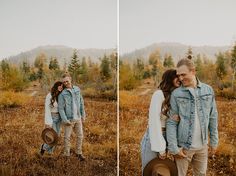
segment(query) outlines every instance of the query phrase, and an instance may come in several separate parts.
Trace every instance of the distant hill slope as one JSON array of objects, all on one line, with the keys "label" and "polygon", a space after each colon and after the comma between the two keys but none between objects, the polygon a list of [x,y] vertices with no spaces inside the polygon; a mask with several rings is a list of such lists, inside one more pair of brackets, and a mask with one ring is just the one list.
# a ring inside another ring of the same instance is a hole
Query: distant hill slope
[{"label": "distant hill slope", "polygon": [[[50,57],[55,57],[57,58],[60,65],[63,65],[65,61],[68,63],[69,63],[73,54],[73,52],[75,48],[72,48],[64,46],[59,46],[53,45],[51,46],[41,46],[36,48],[29,51],[23,52],[15,56],[12,56],[8,58],[10,62],[17,64],[21,63],[25,60],[29,62],[31,64],[33,64],[35,59],[39,54],[44,53],[47,57],[49,62]],[[77,49],[79,58],[82,59],[82,57],[90,57],[93,62],[97,62],[99,61],[98,58],[104,56],[104,54],[109,55],[115,50],[113,49]]]},{"label": "distant hill slope", "polygon": [[149,56],[154,50],[159,49],[162,58],[166,54],[171,54],[175,62],[177,62],[177,61],[185,56],[189,47],[189,46],[192,48],[193,54],[194,55],[196,56],[198,54],[204,55],[208,58],[214,60],[216,59],[215,54],[217,54],[219,52],[224,52],[231,48],[229,47],[231,46],[196,46],[184,45],[179,43],[155,43],[153,44],[148,46],[144,48],[138,49],[130,53],[127,53],[120,56],[120,59],[123,60],[130,62],[131,62],[137,58],[142,58],[145,60],[147,60]]}]

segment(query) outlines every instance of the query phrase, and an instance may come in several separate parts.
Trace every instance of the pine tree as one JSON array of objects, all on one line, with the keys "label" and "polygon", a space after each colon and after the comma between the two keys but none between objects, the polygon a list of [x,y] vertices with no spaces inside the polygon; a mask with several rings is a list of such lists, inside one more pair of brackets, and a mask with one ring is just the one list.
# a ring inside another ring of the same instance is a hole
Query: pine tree
[{"label": "pine tree", "polygon": [[174,65],[173,59],[171,55],[165,55],[164,62],[163,61],[163,66],[167,68],[171,68],[175,66]]},{"label": "pine tree", "polygon": [[88,60],[88,67],[92,67],[93,65],[91,57],[89,56],[87,60]]},{"label": "pine tree", "polygon": [[101,70],[100,72],[102,80],[105,81],[109,79],[110,77],[111,79],[111,74],[110,61],[109,59],[105,54],[101,60],[100,70]]},{"label": "pine tree", "polygon": [[150,64],[152,68],[151,69],[151,74],[153,78],[154,82],[154,85],[155,87],[160,80],[163,70],[163,66],[161,60],[161,58],[159,50],[156,50],[150,54],[149,57],[149,64]]},{"label": "pine tree", "polygon": [[45,73],[44,74],[44,70],[46,63],[46,56],[45,54],[41,54],[37,56],[35,60],[34,65],[37,69],[38,70],[36,74],[37,74],[37,77],[41,83],[41,80],[43,77]]},{"label": "pine tree", "polygon": [[78,57],[77,52],[78,51],[74,50],[71,62],[68,67],[68,70],[72,77],[72,79],[73,83],[77,83],[78,82],[78,78],[80,73],[80,65]]},{"label": "pine tree", "polygon": [[30,67],[28,62],[24,61],[23,60],[22,67],[21,68],[24,74],[28,74],[30,71]]},{"label": "pine tree", "polygon": [[64,72],[67,72],[68,68],[67,66],[67,62],[65,58],[62,60],[64,60],[63,69]]},{"label": "pine tree", "polygon": [[188,59],[192,60],[193,58],[193,54],[192,49],[193,48],[189,47],[187,53],[186,52],[187,58]]},{"label": "pine tree", "polygon": [[88,80],[88,66],[86,60],[86,58],[84,57],[82,58],[81,71],[81,77],[83,78],[81,78],[83,82],[89,81]]},{"label": "pine tree", "polygon": [[143,79],[144,69],[144,64],[142,60],[143,59],[137,58],[136,63],[134,65],[134,72],[135,78],[139,80]]},{"label": "pine tree", "polygon": [[224,60],[224,55],[221,53],[220,53],[217,55],[216,66],[217,64],[216,68],[216,72],[217,76],[221,81],[223,78],[227,73],[227,72]]},{"label": "pine tree", "polygon": [[203,64],[200,54],[198,54],[196,58],[195,63],[197,73],[197,77],[201,80],[203,80],[204,76],[203,75]]},{"label": "pine tree", "polygon": [[52,58],[51,56],[49,66],[50,71],[51,70],[59,70],[60,68],[57,58]]},{"label": "pine tree", "polygon": [[29,81],[30,73],[30,66],[28,62],[27,61],[23,61],[23,62],[20,68],[21,72],[23,73],[24,81]]},{"label": "pine tree", "polygon": [[2,60],[1,63],[1,77],[2,85],[0,86],[5,87],[7,85],[9,72],[10,71],[10,67],[9,63],[5,60]]}]

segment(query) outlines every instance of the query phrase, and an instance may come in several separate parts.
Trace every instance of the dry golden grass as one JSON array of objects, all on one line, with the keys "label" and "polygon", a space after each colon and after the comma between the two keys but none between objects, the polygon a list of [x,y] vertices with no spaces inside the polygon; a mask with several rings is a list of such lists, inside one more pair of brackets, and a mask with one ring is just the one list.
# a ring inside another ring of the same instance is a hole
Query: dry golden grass
[{"label": "dry golden grass", "polygon": [[[141,160],[140,143],[143,136],[147,127],[148,115],[148,110],[150,102],[151,96],[151,92],[147,95],[140,96],[136,89],[135,91],[131,92],[125,92],[121,91],[120,96],[120,159],[120,175],[125,176],[137,175],[141,175]],[[228,100],[221,98],[217,98],[217,104],[219,115],[219,146],[216,159],[214,161],[209,157],[208,176],[229,175],[235,175],[236,171],[235,161],[236,155],[235,139],[236,133],[235,129],[236,127],[236,100]]]},{"label": "dry golden grass", "polygon": [[96,175],[105,176],[103,175],[111,176],[116,175],[117,158],[116,137],[116,102],[99,100],[94,100],[85,98],[85,105],[87,117],[84,127],[84,135],[83,150],[87,160],[84,162],[79,162],[76,157],[74,152],[75,142],[75,134],[72,135],[72,155],[69,159],[62,157],[63,145],[63,133],[61,134],[61,138],[57,147],[53,155],[46,155],[42,157],[38,154],[42,140],[40,136],[44,126],[44,102],[45,94],[37,94],[34,98],[27,102],[25,106],[14,108],[0,108],[0,121],[1,125],[0,130],[0,173],[11,173],[13,175],[21,176],[26,175],[42,175],[57,176],[68,175],[72,176],[77,175],[89,176]]},{"label": "dry golden grass", "polygon": [[26,94],[24,93],[19,93],[11,91],[2,91],[4,92],[0,92],[0,108],[11,107],[16,107],[25,105],[26,102],[29,101],[30,97]]}]

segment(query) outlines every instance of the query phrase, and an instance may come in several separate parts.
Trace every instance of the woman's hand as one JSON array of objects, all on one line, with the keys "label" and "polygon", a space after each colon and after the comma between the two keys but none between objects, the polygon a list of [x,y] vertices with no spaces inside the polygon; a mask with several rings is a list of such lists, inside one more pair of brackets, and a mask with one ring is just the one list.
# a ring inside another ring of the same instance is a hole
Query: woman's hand
[{"label": "woman's hand", "polygon": [[163,160],[164,158],[165,160],[167,156],[166,152],[159,152],[159,158]]},{"label": "woman's hand", "polygon": [[52,125],[46,124],[45,123],[45,128],[52,128]]},{"label": "woman's hand", "polygon": [[174,115],[170,117],[172,118],[170,119],[172,119],[177,122],[181,121],[180,120],[180,119],[179,115]]}]

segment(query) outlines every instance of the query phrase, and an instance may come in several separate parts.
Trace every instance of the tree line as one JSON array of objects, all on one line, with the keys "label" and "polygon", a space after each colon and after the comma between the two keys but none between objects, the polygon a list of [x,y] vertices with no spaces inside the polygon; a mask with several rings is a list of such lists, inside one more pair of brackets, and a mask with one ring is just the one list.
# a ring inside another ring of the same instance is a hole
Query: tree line
[{"label": "tree line", "polygon": [[[236,98],[236,94],[234,93],[235,85],[236,63],[236,43],[229,51],[216,53],[216,60],[214,61],[208,58],[204,55],[199,54],[193,55],[192,49],[190,46],[186,52],[185,57],[194,61],[196,68],[197,77],[203,82],[210,84],[215,90],[218,93],[229,98]],[[160,81],[162,75],[164,71],[170,68],[175,68],[174,58],[169,54],[165,54],[163,58],[161,55],[159,49],[155,49],[147,58],[136,58],[133,63],[126,62],[125,60],[120,61],[119,76],[120,74],[119,85],[119,89],[130,90],[134,89],[138,86],[146,79],[152,79],[153,85],[156,87]]]},{"label": "tree line", "polygon": [[0,89],[3,90],[21,91],[31,85],[30,83],[34,82],[34,81],[38,82],[45,91],[48,91],[52,85],[56,80],[60,80],[62,75],[66,72],[70,73],[74,84],[79,84],[80,87],[86,91],[87,88],[89,93],[95,96],[99,94],[108,94],[114,98],[116,98],[116,92],[117,88],[116,84],[117,76],[117,53],[115,52],[109,55],[105,55],[100,58],[98,62],[92,62],[91,58],[80,57],[78,52],[75,49],[68,63],[65,60],[64,65],[59,65],[58,60],[56,57],[47,58],[44,53],[39,54],[35,59],[33,65],[30,65],[25,59],[21,64],[17,65],[4,58],[0,63]]}]

